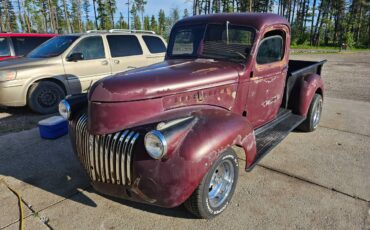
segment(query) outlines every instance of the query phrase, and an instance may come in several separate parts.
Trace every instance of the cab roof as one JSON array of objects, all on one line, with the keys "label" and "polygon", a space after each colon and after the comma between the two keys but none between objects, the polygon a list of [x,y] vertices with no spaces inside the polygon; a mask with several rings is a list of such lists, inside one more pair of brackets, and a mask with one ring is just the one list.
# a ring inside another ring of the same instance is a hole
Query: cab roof
[{"label": "cab roof", "polygon": [[186,25],[193,24],[209,24],[213,23],[220,24],[224,23],[228,21],[232,24],[244,25],[253,27],[258,30],[262,29],[264,27],[272,25],[281,24],[288,25],[286,26],[291,27],[288,21],[283,17],[279,15],[271,13],[218,13],[220,14],[199,15],[185,18],[177,22],[176,26]]}]

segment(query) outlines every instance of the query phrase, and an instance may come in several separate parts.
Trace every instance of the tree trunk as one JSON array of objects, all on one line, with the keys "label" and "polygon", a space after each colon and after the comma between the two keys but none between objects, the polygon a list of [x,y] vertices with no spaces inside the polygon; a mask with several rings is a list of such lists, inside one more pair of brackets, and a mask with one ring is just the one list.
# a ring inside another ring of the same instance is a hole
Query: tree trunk
[{"label": "tree trunk", "polygon": [[314,23],[315,14],[316,6],[316,0],[313,0],[312,11],[311,25],[310,32],[310,44],[312,47],[313,43],[313,39]]}]

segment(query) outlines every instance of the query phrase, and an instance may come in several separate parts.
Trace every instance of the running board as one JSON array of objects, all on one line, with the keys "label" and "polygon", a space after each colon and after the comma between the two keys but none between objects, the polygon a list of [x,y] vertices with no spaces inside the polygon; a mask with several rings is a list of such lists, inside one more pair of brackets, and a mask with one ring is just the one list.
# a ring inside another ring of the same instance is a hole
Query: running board
[{"label": "running board", "polygon": [[252,170],[255,165],[277,145],[283,140],[287,137],[287,135],[304,121],[305,117],[294,114],[288,110],[280,112],[277,118],[271,122],[267,124],[262,127],[255,130],[256,145],[257,151],[257,155],[255,160],[252,165],[251,165],[245,170],[248,172]]}]

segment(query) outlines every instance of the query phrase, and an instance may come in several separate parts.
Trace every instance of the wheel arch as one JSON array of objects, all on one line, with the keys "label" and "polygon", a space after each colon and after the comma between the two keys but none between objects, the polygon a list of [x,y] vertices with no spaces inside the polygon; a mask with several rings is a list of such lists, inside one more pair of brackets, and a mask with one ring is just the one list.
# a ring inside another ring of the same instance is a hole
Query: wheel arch
[{"label": "wheel arch", "polygon": [[[141,191],[149,197],[157,197],[158,205],[166,207],[174,207],[179,205],[189,198],[198,186],[204,177],[219,157],[225,150],[234,146],[242,146],[246,159],[246,167],[253,163],[256,153],[256,146],[254,134],[252,127],[246,118],[228,111],[216,110],[209,110],[205,110],[192,114],[193,118],[188,123],[187,128],[183,130],[180,138],[176,135],[177,141],[173,150],[167,157],[161,160],[145,160],[135,161],[135,170],[141,181],[138,187]],[[164,199],[162,194],[167,194]],[[144,158],[150,159],[148,156]]]},{"label": "wheel arch", "polygon": [[50,76],[40,76],[42,77],[35,78],[30,81],[27,83],[27,87],[25,89],[23,97],[27,105],[28,103],[28,98],[31,87],[36,83],[42,82],[43,81],[47,81],[55,83],[61,87],[66,95],[69,93],[69,89],[68,84],[65,79],[64,77],[58,76],[54,77]]},{"label": "wheel arch", "polygon": [[324,84],[322,79],[320,75],[316,74],[311,74],[304,77],[299,88],[300,88],[298,102],[299,103],[295,105],[295,112],[300,115],[305,116],[307,116],[308,111],[313,98],[316,93],[320,94],[323,98],[324,92]]}]

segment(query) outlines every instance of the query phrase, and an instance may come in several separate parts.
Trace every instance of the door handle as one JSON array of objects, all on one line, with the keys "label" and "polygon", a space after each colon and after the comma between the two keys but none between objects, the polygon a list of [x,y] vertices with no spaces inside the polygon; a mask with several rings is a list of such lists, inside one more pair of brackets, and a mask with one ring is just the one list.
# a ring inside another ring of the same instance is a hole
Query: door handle
[{"label": "door handle", "polygon": [[121,62],[118,60],[114,60],[115,65],[116,64],[119,64]]},{"label": "door handle", "polygon": [[108,61],[106,60],[105,60],[100,63],[103,65],[108,65]]}]

